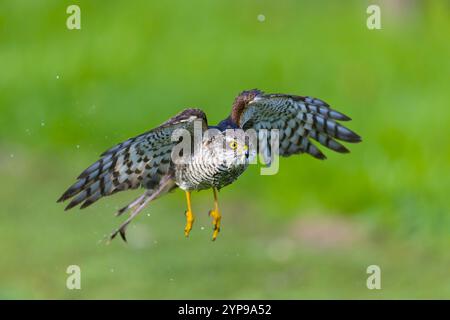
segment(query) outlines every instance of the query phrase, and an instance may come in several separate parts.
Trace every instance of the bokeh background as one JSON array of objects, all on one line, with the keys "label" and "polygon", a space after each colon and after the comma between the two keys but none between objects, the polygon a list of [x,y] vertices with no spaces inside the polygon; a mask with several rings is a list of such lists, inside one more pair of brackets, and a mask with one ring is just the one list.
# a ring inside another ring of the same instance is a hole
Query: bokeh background
[{"label": "bokeh background", "polygon": [[[41,1],[9,0],[0,2],[0,298],[54,299],[241,298],[301,299],[306,298],[450,298],[450,165],[449,134],[450,6],[448,1],[291,1],[238,0],[234,1]],[[260,177],[258,168],[253,166],[236,183],[220,192],[224,228],[215,243],[211,242],[211,223],[207,213],[212,205],[212,192],[205,191],[193,195],[197,220],[189,239],[183,238],[185,199],[180,190],[153,203],[129,228],[127,245],[119,239],[107,246],[102,239],[122,221],[113,216],[114,210],[137,196],[141,191],[131,191],[106,198],[86,210],[65,212],[56,199],[99,154],[112,145],[154,127],[187,106],[202,107],[213,124],[227,116],[233,99],[242,89],[252,89],[317,96],[353,118],[350,127],[363,136],[363,143],[351,146],[351,155],[327,154],[329,160],[319,161],[307,156],[282,159],[278,175]],[[376,264],[382,270],[382,290],[366,289],[366,267]],[[81,290],[66,289],[66,267],[75,264],[82,268]],[[66,29],[66,7],[77,3],[81,9],[81,30]],[[367,5],[381,5],[382,30],[367,30]]]}]

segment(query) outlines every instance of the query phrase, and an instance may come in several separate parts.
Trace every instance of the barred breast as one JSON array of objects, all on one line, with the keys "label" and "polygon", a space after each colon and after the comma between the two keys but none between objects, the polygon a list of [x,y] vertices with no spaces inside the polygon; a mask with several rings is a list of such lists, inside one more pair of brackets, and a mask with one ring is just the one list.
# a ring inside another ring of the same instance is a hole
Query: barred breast
[{"label": "barred breast", "polygon": [[214,187],[219,189],[233,182],[244,172],[248,165],[244,163],[228,163],[221,159],[211,159],[211,154],[203,154],[200,156],[194,157],[189,163],[177,165],[175,167],[175,182],[181,189],[189,191],[208,189]]}]

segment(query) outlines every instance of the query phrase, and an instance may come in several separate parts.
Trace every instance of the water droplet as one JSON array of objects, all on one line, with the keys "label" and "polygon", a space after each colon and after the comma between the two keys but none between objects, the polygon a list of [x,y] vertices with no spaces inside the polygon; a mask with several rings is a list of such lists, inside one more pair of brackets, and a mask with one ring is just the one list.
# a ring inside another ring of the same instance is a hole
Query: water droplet
[{"label": "water droplet", "polygon": [[260,13],[257,17],[258,21],[260,22],[264,22],[266,18],[265,19],[265,15],[261,14]]},{"label": "water droplet", "polygon": [[200,229],[203,230],[206,228],[202,226]]},{"label": "water droplet", "polygon": [[76,145],[76,148],[79,149],[80,147],[80,145]]},{"label": "water droplet", "polygon": [[45,122],[43,121],[41,121],[41,125],[42,127],[45,126]]},{"label": "water droplet", "polygon": [[61,78],[60,77],[59,75],[56,75],[56,78],[57,80]]},{"label": "water droplet", "polygon": [[14,154],[10,154],[10,157],[13,158],[14,158]]},{"label": "water droplet", "polygon": [[147,216],[150,217],[150,213],[147,213]]}]

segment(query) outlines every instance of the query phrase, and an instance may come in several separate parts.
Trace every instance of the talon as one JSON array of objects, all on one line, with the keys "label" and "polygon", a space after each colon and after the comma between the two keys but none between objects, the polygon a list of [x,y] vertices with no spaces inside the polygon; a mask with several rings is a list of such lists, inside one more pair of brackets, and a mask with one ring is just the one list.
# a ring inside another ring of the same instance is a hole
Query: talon
[{"label": "talon", "polygon": [[218,228],[214,230],[212,238],[212,241],[215,241],[219,232],[220,232],[220,228]]},{"label": "talon", "polygon": [[212,223],[214,227],[213,230],[212,241],[215,241],[220,230],[221,215],[219,211],[218,200],[218,194],[217,196],[218,190],[215,188],[213,188],[214,200],[214,210],[210,210],[209,212],[209,216],[213,217]]},{"label": "talon", "polygon": [[186,217],[186,221],[185,232],[185,236],[188,237],[190,232],[192,229],[193,224],[194,220],[194,216],[192,212],[192,211],[187,210],[185,213]]},{"label": "talon", "polygon": [[213,241],[217,238],[217,236],[220,231],[221,214],[220,213],[218,210],[211,210],[210,209],[209,214],[213,218],[212,223],[214,227],[213,230],[212,242]]}]

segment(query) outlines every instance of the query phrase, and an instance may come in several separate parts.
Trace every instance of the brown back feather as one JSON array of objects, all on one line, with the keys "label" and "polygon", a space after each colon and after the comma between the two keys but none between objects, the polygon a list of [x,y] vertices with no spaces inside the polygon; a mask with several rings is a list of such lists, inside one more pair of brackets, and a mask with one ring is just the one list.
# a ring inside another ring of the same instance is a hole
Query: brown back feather
[{"label": "brown back feather", "polygon": [[263,93],[263,92],[257,89],[253,89],[251,90],[243,91],[236,97],[232,107],[231,118],[233,122],[239,126],[240,126],[240,117],[248,104],[251,101],[258,95]]}]

